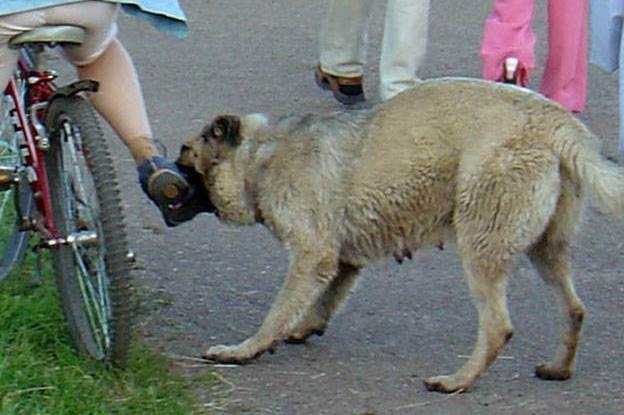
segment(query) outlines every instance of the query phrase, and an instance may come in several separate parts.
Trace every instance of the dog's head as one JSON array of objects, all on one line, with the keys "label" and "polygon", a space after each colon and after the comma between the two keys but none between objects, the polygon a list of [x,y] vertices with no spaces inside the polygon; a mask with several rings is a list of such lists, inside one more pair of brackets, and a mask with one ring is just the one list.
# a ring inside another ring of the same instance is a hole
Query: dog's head
[{"label": "dog's head", "polygon": [[222,115],[217,117],[210,123],[204,127],[198,135],[193,137],[181,146],[180,153],[176,163],[192,180],[194,185],[202,188],[202,194],[198,194],[196,203],[208,205],[221,219],[231,222],[242,224],[248,224],[254,222],[253,208],[249,206],[244,190],[244,181],[241,170],[236,164],[236,154],[244,140],[252,136],[257,129],[267,124],[267,117],[257,114],[252,114],[241,117],[234,115]]}]

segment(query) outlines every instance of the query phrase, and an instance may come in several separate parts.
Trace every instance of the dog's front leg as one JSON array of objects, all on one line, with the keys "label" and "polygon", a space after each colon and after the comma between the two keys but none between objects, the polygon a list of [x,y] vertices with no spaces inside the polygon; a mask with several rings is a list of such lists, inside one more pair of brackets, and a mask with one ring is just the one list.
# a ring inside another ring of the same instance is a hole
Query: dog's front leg
[{"label": "dog's front leg", "polygon": [[329,321],[343,302],[346,300],[357,278],[360,268],[346,263],[340,263],[338,267],[336,275],[327,289],[319,298],[315,305],[311,307],[306,315],[289,335],[286,341],[288,343],[304,343],[308,337],[314,334],[321,336],[324,332]]},{"label": "dog's front leg", "polygon": [[254,336],[237,345],[222,345],[211,347],[202,355],[206,359],[226,363],[245,363],[267,351],[273,349],[276,345],[287,337],[315,303],[336,275],[337,262],[335,258],[329,257],[319,260],[318,256],[309,255],[308,258],[300,259],[296,258],[279,293],[268,314],[260,328]]}]

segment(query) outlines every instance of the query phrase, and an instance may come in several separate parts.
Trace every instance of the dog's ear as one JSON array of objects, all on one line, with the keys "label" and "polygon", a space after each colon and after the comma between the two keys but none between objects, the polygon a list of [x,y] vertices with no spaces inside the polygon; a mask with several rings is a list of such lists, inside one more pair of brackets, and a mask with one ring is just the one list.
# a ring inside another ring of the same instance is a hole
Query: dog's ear
[{"label": "dog's ear", "polygon": [[216,117],[211,125],[202,132],[202,136],[205,142],[209,141],[211,139],[215,140],[218,142],[223,142],[231,146],[237,146],[241,143],[242,139],[240,132],[241,121],[239,117],[235,115],[224,115]]},{"label": "dog's ear", "polygon": [[257,131],[265,127],[269,124],[269,118],[265,114],[257,113],[253,113],[242,116],[240,120],[241,127],[240,128],[241,132],[240,135],[245,138],[247,138],[255,136]]}]

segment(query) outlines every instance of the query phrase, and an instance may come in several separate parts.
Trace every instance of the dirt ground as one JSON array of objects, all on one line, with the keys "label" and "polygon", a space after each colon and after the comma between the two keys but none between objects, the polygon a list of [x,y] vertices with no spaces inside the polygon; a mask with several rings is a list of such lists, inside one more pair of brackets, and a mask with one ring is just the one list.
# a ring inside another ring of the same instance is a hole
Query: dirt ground
[{"label": "dirt ground", "polygon": [[[469,393],[448,395],[426,392],[422,382],[425,377],[456,371],[471,351],[476,332],[476,316],[453,246],[443,250],[425,249],[400,266],[389,260],[367,270],[350,301],[324,334],[305,345],[285,345],[247,366],[199,367],[191,360],[175,359],[179,368],[193,374],[214,370],[224,381],[217,389],[197,384],[198,399],[222,414],[547,414],[624,414],[624,330],[623,223],[600,216],[590,207],[574,248],[573,263],[578,292],[588,309],[576,375],[566,382],[545,382],[534,377],[533,368],[553,354],[557,327],[549,294],[526,260],[521,258],[509,286],[509,304],[516,333],[502,355]],[[325,2],[320,0],[181,0],[190,20],[191,37],[183,42],[158,33],[149,26],[125,16],[121,22],[121,36],[134,57],[141,76],[154,129],[175,158],[180,143],[218,112],[265,112],[271,115],[336,110],[340,105],[314,85],[313,68],[317,60],[317,37]],[[133,246],[146,270],[137,277],[137,290],[145,304],[137,320],[137,331],[146,341],[169,355],[197,356],[210,345],[242,341],[257,329],[280,285],[287,266],[285,252],[262,227],[229,228],[207,214],[175,229],[165,228],[155,208],[146,202],[136,182],[136,173],[125,149],[116,144]],[[490,0],[467,1],[432,0],[429,52],[420,77],[480,76],[478,51],[483,20],[490,8]],[[591,66],[588,106],[581,118],[604,139],[606,154],[616,158],[617,112],[617,78]],[[384,2],[377,2],[371,21],[369,60],[365,77],[370,106],[377,101],[377,67]],[[544,56],[545,0],[539,0],[535,24],[541,68]],[[531,86],[539,81],[539,71]]]}]

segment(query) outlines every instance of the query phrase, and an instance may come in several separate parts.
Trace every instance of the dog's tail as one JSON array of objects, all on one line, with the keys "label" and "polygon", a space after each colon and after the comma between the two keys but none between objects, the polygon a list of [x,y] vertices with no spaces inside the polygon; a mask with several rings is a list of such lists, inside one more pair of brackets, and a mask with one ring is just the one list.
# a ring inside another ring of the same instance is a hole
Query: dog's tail
[{"label": "dog's tail", "polygon": [[624,168],[604,158],[601,154],[599,148],[599,140],[580,122],[575,120],[575,123],[567,123],[557,129],[553,137],[553,149],[560,159],[562,164],[571,174],[574,180],[578,182],[582,188],[588,191],[594,196],[599,209],[606,213],[624,220]]}]

